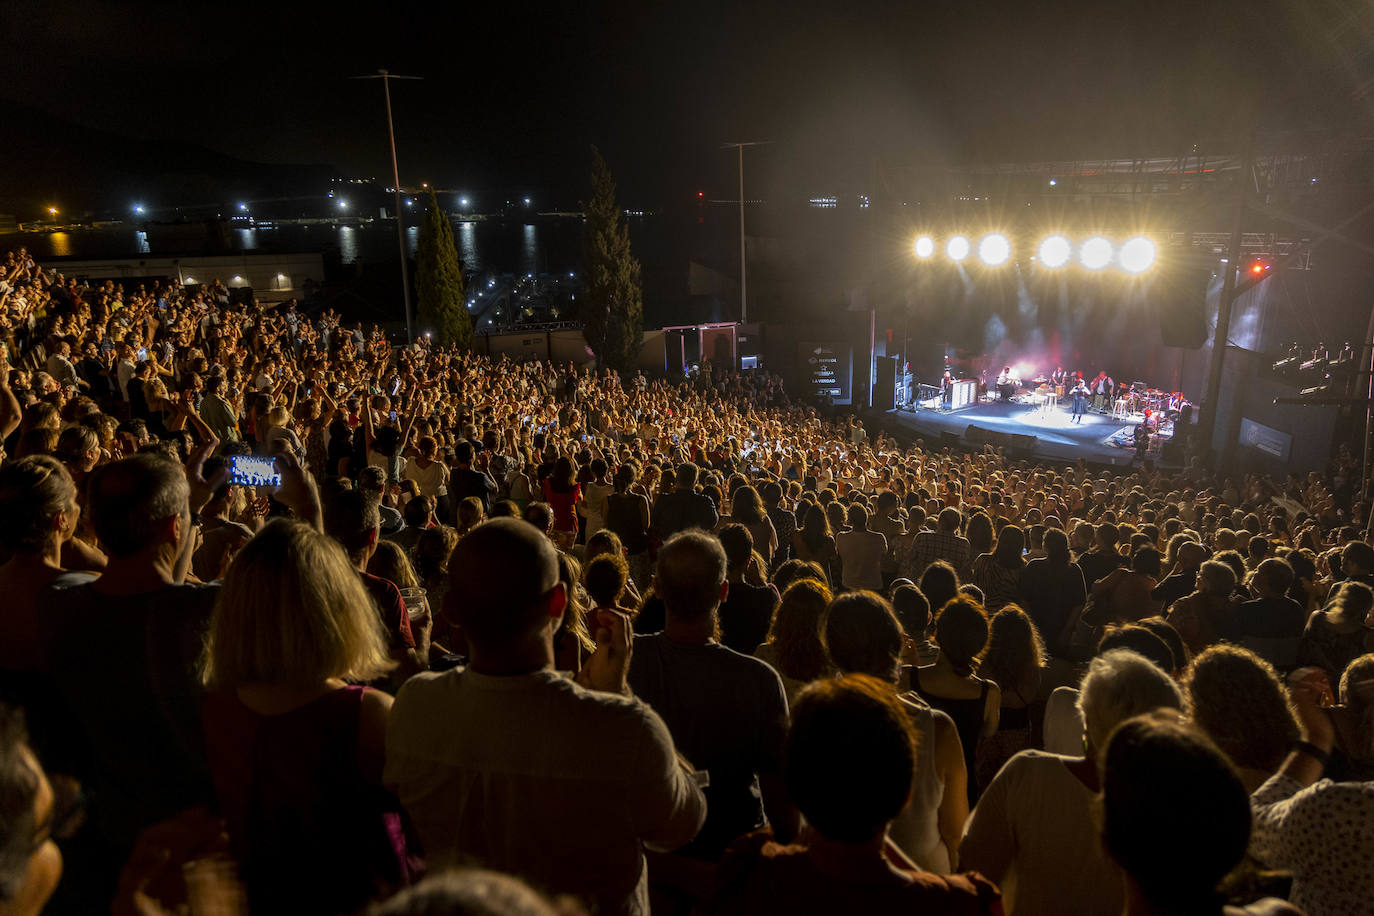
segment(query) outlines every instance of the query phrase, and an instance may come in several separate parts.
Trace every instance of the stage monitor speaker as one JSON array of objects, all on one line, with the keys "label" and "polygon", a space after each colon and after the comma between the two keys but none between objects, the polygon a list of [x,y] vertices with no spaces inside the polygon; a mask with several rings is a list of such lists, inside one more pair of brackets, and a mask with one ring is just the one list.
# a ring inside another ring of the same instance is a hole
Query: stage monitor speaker
[{"label": "stage monitor speaker", "polygon": [[896,408],[895,394],[897,358],[880,356],[876,360],[876,378],[873,396],[873,407],[878,410],[890,411]]},{"label": "stage monitor speaker", "polygon": [[1199,349],[1207,340],[1206,309],[1206,296],[1212,273],[1208,269],[1186,268],[1167,281],[1156,283],[1154,288],[1158,303],[1162,342],[1166,346],[1188,349]]},{"label": "stage monitor speaker", "polygon": [[1033,435],[1009,433],[972,425],[965,428],[964,441],[974,444],[985,444],[1003,448],[1021,455],[1031,455],[1038,445],[1038,437]]},{"label": "stage monitor speaker", "polygon": [[1194,406],[1191,404],[1185,404],[1181,409],[1178,417],[1175,423],[1175,430],[1192,424],[1193,420]]}]

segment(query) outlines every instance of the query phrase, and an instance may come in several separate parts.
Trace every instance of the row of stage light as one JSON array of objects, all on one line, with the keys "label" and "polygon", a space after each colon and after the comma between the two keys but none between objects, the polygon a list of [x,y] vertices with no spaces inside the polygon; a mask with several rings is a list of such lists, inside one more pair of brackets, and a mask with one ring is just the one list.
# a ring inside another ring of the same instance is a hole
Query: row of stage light
[{"label": "row of stage light", "polygon": [[[1156,248],[1151,240],[1143,236],[1134,236],[1118,246],[1103,236],[1093,236],[1078,244],[1076,251],[1072,242],[1065,235],[1053,234],[1040,241],[1034,260],[1042,267],[1054,269],[1065,267],[1076,257],[1079,264],[1089,270],[1101,270],[1114,264],[1129,274],[1140,274],[1152,268],[1156,258]],[[989,267],[1002,266],[1010,261],[1013,248],[1008,237],[1000,233],[991,233],[978,240],[976,251],[978,261]],[[950,262],[964,262],[975,250],[968,235],[953,235],[944,242],[944,255]],[[915,257],[928,261],[937,254],[936,240],[928,235],[921,235],[914,243]]]}]

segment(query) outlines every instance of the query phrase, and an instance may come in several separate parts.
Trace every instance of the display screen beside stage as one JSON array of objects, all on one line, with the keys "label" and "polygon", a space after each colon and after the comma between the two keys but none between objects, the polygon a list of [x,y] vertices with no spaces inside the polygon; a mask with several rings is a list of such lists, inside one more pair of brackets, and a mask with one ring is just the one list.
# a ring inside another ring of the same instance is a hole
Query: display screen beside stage
[{"label": "display screen beside stage", "polygon": [[1256,449],[1281,461],[1288,462],[1291,452],[1293,439],[1290,435],[1246,418],[1242,418],[1239,439],[1241,444]]},{"label": "display screen beside stage", "polygon": [[799,355],[803,369],[807,394],[813,398],[828,398],[838,405],[847,405],[851,404],[852,360],[852,346],[847,342],[829,341],[825,342],[799,342]]}]

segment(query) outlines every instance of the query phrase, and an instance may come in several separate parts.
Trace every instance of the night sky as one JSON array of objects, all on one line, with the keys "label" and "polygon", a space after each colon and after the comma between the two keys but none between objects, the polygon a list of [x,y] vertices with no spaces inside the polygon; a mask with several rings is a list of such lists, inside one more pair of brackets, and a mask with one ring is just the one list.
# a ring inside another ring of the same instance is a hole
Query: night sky
[{"label": "night sky", "polygon": [[[388,177],[380,85],[347,78],[383,67],[426,79],[393,86],[403,182],[575,201],[586,182],[588,144],[599,144],[617,174],[626,203],[652,207],[696,193],[731,193],[734,155],[718,149],[723,140],[771,140],[775,145],[750,155],[763,193],[811,194],[871,174],[874,164],[1176,154],[1198,142],[1217,152],[1237,148],[1251,119],[1264,132],[1362,126],[1374,108],[1374,4],[1352,0],[1291,0],[1287,3],[1184,0],[1063,0],[1059,2],[651,2],[400,4],[111,3],[106,0],[5,0],[0,15],[6,50],[0,62],[0,96],[78,125],[143,138],[173,138],[244,159],[275,163],[324,163],[348,175]],[[26,163],[7,162],[0,142],[0,164],[12,178]]]}]

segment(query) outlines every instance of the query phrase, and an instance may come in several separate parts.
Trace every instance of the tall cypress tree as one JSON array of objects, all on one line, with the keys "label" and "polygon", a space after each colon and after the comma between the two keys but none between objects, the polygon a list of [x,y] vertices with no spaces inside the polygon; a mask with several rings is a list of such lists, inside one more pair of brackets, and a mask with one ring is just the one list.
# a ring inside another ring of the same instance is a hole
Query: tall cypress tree
[{"label": "tall cypress tree", "polygon": [[434,342],[442,347],[454,344],[466,349],[472,346],[473,326],[466,307],[464,281],[449,220],[439,205],[435,191],[431,187],[428,197],[428,208],[419,238],[416,271],[419,332],[433,332]]},{"label": "tall cypress tree", "polygon": [[593,147],[593,196],[585,209],[584,260],[586,287],[581,312],[585,338],[600,366],[622,370],[633,367],[642,345],[643,334],[641,268],[631,251],[628,227],[616,200],[616,187],[607,165],[600,153]]}]

